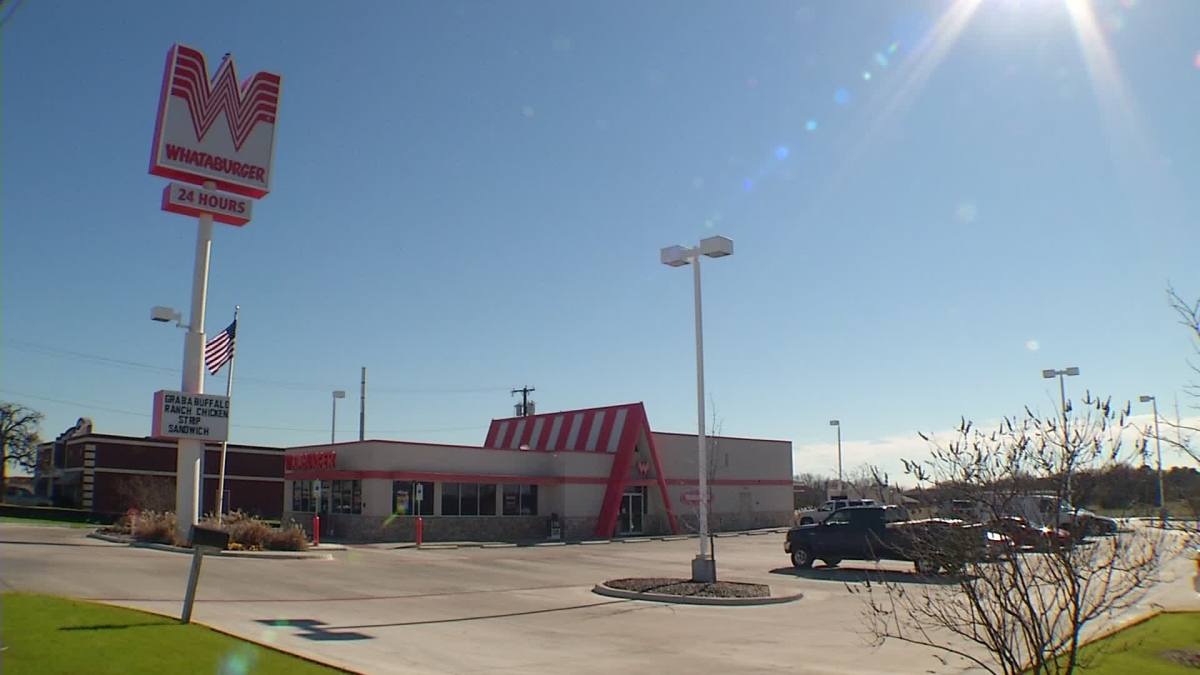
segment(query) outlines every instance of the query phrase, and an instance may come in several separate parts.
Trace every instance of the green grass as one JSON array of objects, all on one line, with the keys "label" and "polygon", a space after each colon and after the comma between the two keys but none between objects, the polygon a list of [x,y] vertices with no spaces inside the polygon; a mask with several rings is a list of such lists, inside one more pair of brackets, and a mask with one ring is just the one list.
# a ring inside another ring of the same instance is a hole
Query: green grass
[{"label": "green grass", "polygon": [[0,595],[0,609],[2,613],[3,669],[5,675],[66,673],[285,673],[289,675],[338,672],[299,658],[240,640],[197,625],[182,625],[177,620],[134,610],[50,596],[14,593]]},{"label": "green grass", "polygon": [[1131,673],[1139,675],[1196,675],[1197,669],[1169,659],[1163,653],[1173,650],[1184,650],[1200,656],[1200,612],[1183,613],[1164,613],[1085,647],[1082,652],[1085,664],[1091,658],[1090,667],[1080,668],[1080,672],[1096,675],[1121,675]]}]

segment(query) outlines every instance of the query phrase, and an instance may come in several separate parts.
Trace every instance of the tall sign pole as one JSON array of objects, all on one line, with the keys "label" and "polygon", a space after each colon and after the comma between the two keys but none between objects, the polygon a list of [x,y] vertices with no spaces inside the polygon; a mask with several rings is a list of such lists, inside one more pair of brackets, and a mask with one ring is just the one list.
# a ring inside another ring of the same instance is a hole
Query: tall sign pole
[{"label": "tall sign pole", "polygon": [[149,173],[172,180],[163,191],[161,206],[166,211],[197,217],[198,227],[193,268],[191,304],[183,357],[182,392],[157,391],[152,435],[157,438],[178,439],[176,498],[176,538],[186,542],[198,520],[205,442],[228,441],[229,396],[204,396],[204,332],[207,285],[214,221],[239,226],[250,221],[252,201],[270,192],[275,129],[281,82],[279,74],[259,71],[239,84],[233,57],[225,55],[212,78],[203,52],[177,43],[168,51],[156,121]]},{"label": "tall sign pole", "polygon": [[[210,260],[213,222],[213,215],[205,213],[199,216],[193,271],[191,304],[183,358],[182,392],[186,394],[204,394],[204,371],[203,354],[205,339],[204,329],[208,273]],[[190,533],[190,529],[198,520],[200,492],[205,444],[205,440],[193,438],[181,438],[178,443],[176,487],[176,532],[178,540],[186,540]],[[205,189],[212,189],[212,182],[205,182]]]}]

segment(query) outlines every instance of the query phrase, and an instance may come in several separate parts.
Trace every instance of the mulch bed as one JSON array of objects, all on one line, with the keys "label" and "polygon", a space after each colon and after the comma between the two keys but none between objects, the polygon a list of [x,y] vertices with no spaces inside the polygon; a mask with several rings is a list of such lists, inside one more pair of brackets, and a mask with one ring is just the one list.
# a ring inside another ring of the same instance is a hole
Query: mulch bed
[{"label": "mulch bed", "polygon": [[709,583],[695,582],[688,579],[672,578],[624,578],[604,582],[609,587],[622,590],[669,595],[724,598],[749,598],[770,597],[770,590],[766,584],[760,584],[720,581]]}]

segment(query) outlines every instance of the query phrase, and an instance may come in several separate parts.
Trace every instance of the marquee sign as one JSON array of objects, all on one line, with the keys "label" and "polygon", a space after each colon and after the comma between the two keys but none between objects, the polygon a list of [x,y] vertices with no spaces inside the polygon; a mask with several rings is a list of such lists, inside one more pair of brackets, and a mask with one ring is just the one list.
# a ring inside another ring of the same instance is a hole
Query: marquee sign
[{"label": "marquee sign", "polygon": [[168,51],[158,111],[150,167],[150,174],[197,184],[212,180],[218,189],[259,199],[269,193],[277,110],[279,101],[281,78],[277,73],[257,72],[239,86],[233,59],[227,54],[210,82],[205,55],[197,49],[177,44]]},{"label": "marquee sign", "polygon": [[228,437],[230,399],[226,396],[203,394],[191,394],[178,391],[160,390],[154,394],[152,437],[162,439],[195,439],[209,441],[226,441]]}]

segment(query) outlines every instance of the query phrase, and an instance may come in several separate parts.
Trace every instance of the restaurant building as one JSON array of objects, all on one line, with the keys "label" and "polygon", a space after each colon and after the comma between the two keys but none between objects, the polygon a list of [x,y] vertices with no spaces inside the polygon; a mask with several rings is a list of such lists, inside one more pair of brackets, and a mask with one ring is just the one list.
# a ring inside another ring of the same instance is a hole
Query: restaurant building
[{"label": "restaurant building", "polygon": [[[50,500],[57,506],[87,510],[99,516],[116,516],[134,508],[141,510],[174,510],[177,455],[177,443],[150,438],[98,433],[89,418],[80,418],[76,424],[51,441],[38,446],[38,460],[33,481],[35,493]],[[283,470],[284,452],[282,448],[229,443],[227,449],[224,493],[225,511],[238,510],[269,519],[280,518],[283,498]],[[215,512],[220,460],[220,443],[212,443],[205,446],[200,513]]]},{"label": "restaurant building", "polygon": [[[287,448],[284,471],[284,517],[311,530],[314,514],[320,514],[321,537],[350,542],[413,541],[419,515],[426,541],[524,541],[557,537],[568,540],[695,532],[699,499],[697,435],[652,431],[642,402],[493,420],[481,446],[374,440]],[[791,441],[720,437],[709,438],[710,526],[715,532],[789,525],[793,514]]]}]

